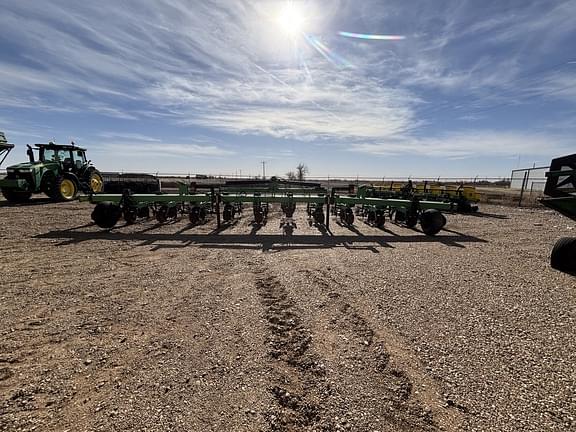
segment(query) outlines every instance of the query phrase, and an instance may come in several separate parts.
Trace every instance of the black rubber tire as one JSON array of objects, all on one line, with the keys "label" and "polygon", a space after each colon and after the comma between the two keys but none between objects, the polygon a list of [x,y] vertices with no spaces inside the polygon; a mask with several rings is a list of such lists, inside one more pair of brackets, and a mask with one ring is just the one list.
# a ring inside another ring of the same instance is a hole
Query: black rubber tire
[{"label": "black rubber tire", "polygon": [[[61,177],[57,177],[54,183],[54,188],[51,194],[51,198],[56,201],[62,202],[65,201],[72,201],[76,199],[78,195],[79,187],[78,183],[73,179],[69,177],[63,176],[59,176]],[[63,181],[68,181],[72,182],[75,188],[74,192],[71,196],[67,197],[62,195],[61,190],[61,185]]]},{"label": "black rubber tire", "polygon": [[47,171],[42,178],[41,183],[40,190],[49,197],[52,198],[53,193],[55,189],[54,185],[56,181],[56,177],[53,171]]},{"label": "black rubber tire", "polygon": [[27,202],[30,198],[32,194],[31,192],[21,191],[17,191],[6,189],[2,189],[2,193],[8,202],[13,203],[22,203]]},{"label": "black rubber tire", "polygon": [[123,211],[123,217],[125,221],[128,225],[134,224],[136,221],[138,217],[138,209],[135,207],[125,207]]},{"label": "black rubber tire", "polygon": [[366,218],[366,222],[369,224],[375,224],[376,220],[376,212],[372,210],[371,210],[367,212]]},{"label": "black rubber tire", "polygon": [[92,212],[91,217],[94,222],[101,228],[108,229],[114,227],[120,218],[122,214],[122,210],[117,204],[110,202],[102,202],[97,204]]},{"label": "black rubber tire", "polygon": [[418,217],[414,215],[407,215],[405,221],[404,220],[405,225],[409,228],[413,228],[417,225],[418,221]]},{"label": "black rubber tire", "polygon": [[234,213],[233,208],[232,206],[227,204],[228,205],[225,205],[223,212],[223,221],[226,222],[231,222],[234,217]]},{"label": "black rubber tire", "polygon": [[198,207],[191,207],[188,214],[190,224],[195,225],[199,223],[200,219],[200,208]]},{"label": "black rubber tire", "polygon": [[346,221],[345,221],[347,225],[352,226],[354,223],[355,218],[353,210],[350,208],[349,207],[346,211]]},{"label": "black rubber tire", "polygon": [[406,215],[405,211],[396,209],[391,212],[390,217],[390,218],[394,220],[394,222],[398,224],[400,223],[404,223],[406,220]]},{"label": "black rubber tire", "polygon": [[264,219],[264,213],[261,208],[257,207],[259,208],[254,208],[254,222],[259,225],[263,223]]},{"label": "black rubber tire", "polygon": [[144,218],[149,219],[150,217],[150,208],[148,207],[142,207],[138,209],[138,217],[140,218]]},{"label": "black rubber tire", "polygon": [[420,220],[421,228],[424,233],[429,236],[433,236],[442,230],[446,223],[446,219],[444,215],[439,211],[434,209],[430,209],[423,212],[420,216]]},{"label": "black rubber tire", "polygon": [[176,219],[178,215],[178,213],[179,207],[175,206],[169,206],[168,210],[168,214],[167,214],[169,219]]},{"label": "black rubber tire", "polygon": [[323,211],[321,210],[316,210],[313,214],[314,222],[318,225],[323,225],[325,222],[325,216]]},{"label": "black rubber tire", "polygon": [[381,228],[383,228],[385,225],[386,218],[384,213],[379,213],[377,212],[375,216],[375,222],[376,227]]},{"label": "black rubber tire", "polygon": [[168,206],[162,205],[156,212],[156,218],[157,222],[162,224],[166,222],[168,220],[168,216],[169,210]]},{"label": "black rubber tire", "polygon": [[551,255],[551,267],[557,270],[568,273],[576,274],[576,238],[569,237],[565,237],[559,239],[554,246]]}]

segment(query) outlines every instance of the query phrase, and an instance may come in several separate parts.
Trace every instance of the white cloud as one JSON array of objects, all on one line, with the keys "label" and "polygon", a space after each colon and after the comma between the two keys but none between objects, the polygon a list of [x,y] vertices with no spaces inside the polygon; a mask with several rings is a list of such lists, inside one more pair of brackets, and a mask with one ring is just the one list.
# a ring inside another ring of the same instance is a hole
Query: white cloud
[{"label": "white cloud", "polygon": [[461,132],[448,133],[440,137],[428,138],[406,136],[396,140],[386,140],[376,143],[357,143],[351,145],[350,151],[378,155],[391,155],[416,154],[421,156],[459,158],[472,158],[482,156],[488,156],[507,157],[520,154],[550,156],[550,155],[566,153],[573,149],[573,140],[569,137],[556,135],[548,133],[526,133],[511,131],[466,130]]},{"label": "white cloud", "polygon": [[162,142],[156,143],[144,142],[146,143],[118,141],[116,142],[100,142],[89,145],[92,152],[105,153],[113,152],[114,156],[128,156],[132,158],[141,156],[172,157],[216,157],[233,156],[236,152],[214,145],[204,145],[193,143],[168,143]]},{"label": "white cloud", "polygon": [[159,139],[145,135],[136,133],[130,133],[116,132],[110,131],[108,132],[103,132],[98,134],[98,136],[107,139],[111,139],[135,142],[135,141],[150,142],[162,142]]},{"label": "white cloud", "polygon": [[380,138],[403,133],[416,125],[411,108],[418,101],[407,92],[380,86],[368,79],[359,82],[353,80],[347,73],[331,74],[322,70],[316,70],[316,78],[312,83],[293,71],[281,71],[273,78],[257,69],[250,77],[243,80],[232,78],[220,81],[217,85],[210,82],[179,78],[171,82],[167,81],[149,91],[150,97],[160,103],[185,109],[187,104],[194,102],[182,123],[216,128],[242,134],[259,134],[282,138],[295,138],[303,140],[326,138],[339,140],[355,138]]}]

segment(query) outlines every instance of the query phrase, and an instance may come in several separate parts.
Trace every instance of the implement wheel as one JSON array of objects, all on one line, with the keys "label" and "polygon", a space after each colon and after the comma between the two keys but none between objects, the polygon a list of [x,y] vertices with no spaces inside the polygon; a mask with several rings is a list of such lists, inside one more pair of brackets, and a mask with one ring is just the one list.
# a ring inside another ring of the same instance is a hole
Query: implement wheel
[{"label": "implement wheel", "polygon": [[13,203],[21,203],[25,202],[29,200],[32,194],[32,193],[24,191],[17,191],[6,189],[2,189],[2,193],[8,202]]},{"label": "implement wheel", "polygon": [[325,222],[325,216],[323,210],[320,208],[313,213],[314,222],[318,225],[323,225]]},{"label": "implement wheel", "polygon": [[263,212],[261,207],[257,206],[259,207],[255,207],[253,211],[254,215],[254,222],[259,225],[260,225],[263,223],[264,219],[264,212]]},{"label": "implement wheel", "polygon": [[140,218],[144,218],[149,219],[150,217],[150,208],[148,207],[142,207],[138,209],[138,217]]},{"label": "implement wheel", "polygon": [[169,210],[168,206],[162,205],[156,212],[156,220],[161,224],[165,223],[168,219],[168,216]]},{"label": "implement wheel", "polygon": [[101,202],[96,205],[91,215],[92,220],[101,228],[108,229],[114,227],[120,218],[122,214],[122,210],[117,204],[110,202]]},{"label": "implement wheel", "polygon": [[189,209],[188,217],[189,215],[189,220],[192,225],[195,225],[199,223],[200,219],[200,208],[198,207],[193,207]]},{"label": "implement wheel", "polygon": [[138,217],[138,209],[135,207],[125,207],[123,211],[123,216],[126,223],[130,225],[135,223]]},{"label": "implement wheel", "polygon": [[557,270],[568,273],[576,274],[576,238],[565,237],[559,239],[556,243],[551,254],[551,267]]},{"label": "implement wheel", "polygon": [[380,211],[376,211],[375,215],[375,219],[374,221],[375,225],[379,228],[383,228],[385,224],[386,219],[384,211],[378,210]]},{"label": "implement wheel", "polygon": [[223,221],[225,222],[229,222],[233,219],[235,214],[234,209],[232,205],[227,203],[224,207],[223,214]]},{"label": "implement wheel", "polygon": [[205,223],[206,221],[206,210],[204,207],[200,207],[199,210],[199,222],[201,223]]},{"label": "implement wheel", "polygon": [[420,222],[422,230],[426,235],[431,236],[435,235],[444,227],[446,223],[446,219],[444,215],[439,211],[434,209],[430,209],[423,212],[420,217]]}]

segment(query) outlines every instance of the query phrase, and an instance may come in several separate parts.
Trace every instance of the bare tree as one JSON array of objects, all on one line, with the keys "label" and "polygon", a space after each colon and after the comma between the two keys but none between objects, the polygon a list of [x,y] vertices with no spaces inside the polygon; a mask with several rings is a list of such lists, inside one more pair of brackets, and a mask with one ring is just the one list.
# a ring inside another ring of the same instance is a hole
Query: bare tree
[{"label": "bare tree", "polygon": [[309,169],[308,168],[305,164],[301,163],[296,167],[296,174],[297,178],[299,181],[303,181],[305,178],[305,176],[309,173]]},{"label": "bare tree", "polygon": [[290,171],[286,173],[286,176],[288,180],[296,180],[297,178],[297,176],[295,172],[294,171]]}]

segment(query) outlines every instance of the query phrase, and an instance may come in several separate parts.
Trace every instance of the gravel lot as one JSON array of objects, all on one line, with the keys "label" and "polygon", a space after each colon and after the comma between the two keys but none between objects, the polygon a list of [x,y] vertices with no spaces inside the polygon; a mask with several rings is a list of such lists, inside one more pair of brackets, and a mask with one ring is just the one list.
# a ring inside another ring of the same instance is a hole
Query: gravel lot
[{"label": "gravel lot", "polygon": [[185,220],[159,227],[151,220],[105,232],[90,224],[90,204],[73,203],[55,204],[43,202],[15,208],[0,204],[0,278],[0,431],[77,431],[339,431],[576,431],[576,278],[549,269],[548,254],[557,237],[576,234],[575,223],[550,211],[483,206],[481,216],[449,215],[447,229],[434,238],[388,223],[385,231],[358,222],[352,230],[331,222],[331,234],[308,225],[303,209],[296,211],[297,227],[292,237],[282,235],[279,212],[271,213],[268,223],[259,230],[251,225],[250,212],[226,229],[215,234],[215,220],[191,229]]}]

